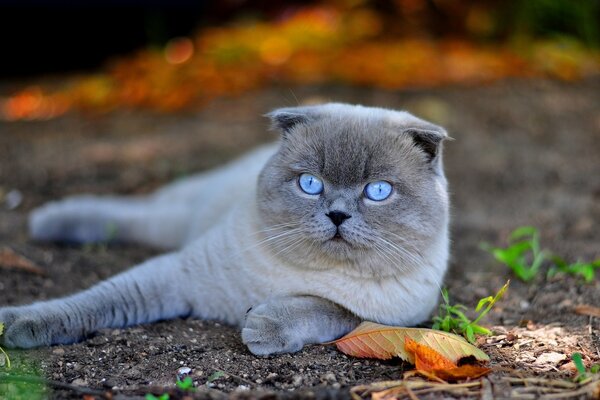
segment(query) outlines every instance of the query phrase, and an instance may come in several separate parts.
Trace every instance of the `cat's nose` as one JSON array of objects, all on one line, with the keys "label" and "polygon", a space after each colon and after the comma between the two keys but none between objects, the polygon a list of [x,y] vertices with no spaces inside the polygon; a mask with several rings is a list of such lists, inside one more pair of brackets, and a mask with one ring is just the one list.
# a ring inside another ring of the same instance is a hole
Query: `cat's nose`
[{"label": "cat's nose", "polygon": [[335,210],[337,211],[332,211],[326,214],[336,226],[340,226],[343,222],[345,220],[351,218],[351,216],[344,212]]}]

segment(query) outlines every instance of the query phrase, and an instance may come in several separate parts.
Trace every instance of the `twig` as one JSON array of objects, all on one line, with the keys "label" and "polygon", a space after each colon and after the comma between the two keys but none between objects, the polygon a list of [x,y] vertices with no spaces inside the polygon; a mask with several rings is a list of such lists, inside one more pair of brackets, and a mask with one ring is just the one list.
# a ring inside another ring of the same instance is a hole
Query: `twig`
[{"label": "twig", "polygon": [[591,305],[583,304],[575,307],[574,311],[578,314],[583,315],[600,318],[600,307],[593,306]]},{"label": "twig", "polygon": [[16,375],[0,373],[0,384],[5,383],[26,383],[42,385],[60,389],[64,389],[84,395],[100,396],[107,399],[112,398],[106,392],[94,389],[77,386],[58,381],[48,380],[44,378],[33,376]]}]

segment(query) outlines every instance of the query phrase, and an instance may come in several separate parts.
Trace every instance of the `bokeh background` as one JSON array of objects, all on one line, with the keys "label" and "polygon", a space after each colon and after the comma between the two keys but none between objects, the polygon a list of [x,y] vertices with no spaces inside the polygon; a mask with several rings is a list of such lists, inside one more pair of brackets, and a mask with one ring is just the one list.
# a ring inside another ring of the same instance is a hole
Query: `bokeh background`
[{"label": "bokeh background", "polygon": [[[585,282],[577,275],[546,276],[552,262],[547,261],[533,281],[523,283],[479,246],[482,242],[503,248],[513,229],[526,224],[539,228],[542,248],[571,262],[600,260],[600,113],[600,0],[406,0],[384,1],[334,0],[305,2],[148,0],[66,1],[5,0],[0,8],[0,306],[21,304],[74,293],[159,253],[135,244],[74,246],[32,242],[27,233],[27,216],[32,209],[52,200],[81,193],[143,195],[177,178],[214,167],[260,144],[277,139],[263,114],[277,107],[336,100],[406,110],[444,126],[455,140],[446,142],[444,154],[452,204],[450,269],[446,279],[452,302],[474,307],[480,299],[496,292],[509,279],[513,279],[508,293],[486,317],[486,323],[502,334],[480,342],[499,372],[488,377],[496,398],[515,397],[520,385],[502,376],[572,379],[568,365],[572,352],[581,352],[587,364],[600,363],[600,320],[575,313],[577,304],[600,305],[600,278]],[[56,381],[109,390],[115,393],[142,396],[153,387],[174,391],[176,370],[183,365],[192,367],[195,385],[205,387],[214,371],[228,371],[210,390],[333,390],[331,396],[348,397],[347,388],[384,379],[398,379],[405,364],[350,359],[328,346],[310,346],[297,354],[258,360],[241,343],[238,330],[210,322],[178,320],[120,330],[103,331],[84,343],[10,353],[15,365]],[[551,350],[554,362],[544,362],[540,354]],[[57,390],[55,398],[75,398]],[[23,259],[36,267],[23,269]],[[509,342],[508,335],[523,341]]]},{"label": "bokeh background", "polygon": [[[194,110],[218,97],[235,95],[269,85],[290,85],[324,83],[367,86],[390,90],[457,84],[467,85],[482,84],[509,77],[543,77],[571,81],[597,73],[600,68],[600,2],[596,0],[398,0],[392,1],[342,0],[282,2],[260,1],[102,1],[94,0],[85,2],[14,0],[4,2],[0,14],[0,34],[3,54],[0,72],[6,79],[0,100],[0,118],[11,121],[54,118],[70,111],[102,113],[125,108],[144,108],[159,112]],[[27,78],[48,76],[47,82],[23,85]]]}]

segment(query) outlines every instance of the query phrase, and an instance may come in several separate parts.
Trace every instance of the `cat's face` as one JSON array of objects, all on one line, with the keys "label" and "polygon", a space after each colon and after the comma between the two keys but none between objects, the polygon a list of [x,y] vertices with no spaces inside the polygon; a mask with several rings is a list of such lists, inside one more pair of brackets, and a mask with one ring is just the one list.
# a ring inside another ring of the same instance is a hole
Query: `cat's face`
[{"label": "cat's face", "polygon": [[270,115],[275,126],[282,131],[281,148],[260,174],[258,189],[258,202],[263,228],[264,243],[279,257],[307,268],[323,269],[345,267],[356,275],[384,276],[424,265],[423,254],[431,240],[447,229],[448,203],[445,180],[441,164],[440,143],[446,134],[442,129],[404,113],[372,108],[337,104],[277,110]]}]

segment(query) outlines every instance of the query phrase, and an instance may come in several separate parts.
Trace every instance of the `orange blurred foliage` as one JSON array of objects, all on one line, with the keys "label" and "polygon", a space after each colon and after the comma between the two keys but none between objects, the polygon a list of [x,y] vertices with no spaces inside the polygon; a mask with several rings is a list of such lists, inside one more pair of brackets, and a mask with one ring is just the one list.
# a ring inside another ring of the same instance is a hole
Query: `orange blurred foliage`
[{"label": "orange blurred foliage", "polygon": [[[8,121],[53,118],[73,109],[83,111],[106,112],[119,108],[145,108],[165,112],[177,111],[192,106],[200,106],[217,97],[238,94],[275,82],[298,84],[330,82],[370,86],[385,89],[397,89],[409,87],[427,87],[445,84],[475,84],[510,77],[550,76],[570,81],[600,71],[600,55],[571,43],[540,42],[518,52],[505,45],[484,46],[457,39],[432,40],[420,37],[408,38],[385,33],[384,16],[373,10],[359,5],[354,7],[315,6],[297,11],[282,20],[204,29],[193,38],[178,38],[169,42],[163,51],[146,49],[114,62],[100,74],[79,78],[57,91],[45,91],[38,87],[25,89],[7,98],[0,98],[0,118]],[[485,30],[487,22],[480,14],[474,14],[469,21],[474,30]],[[407,7],[405,11],[418,6],[420,1],[398,0]]]}]

